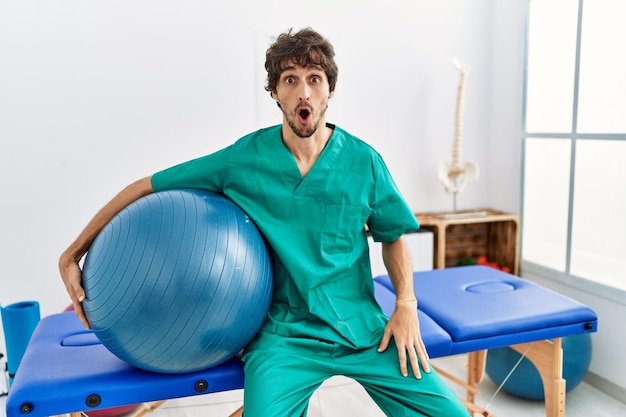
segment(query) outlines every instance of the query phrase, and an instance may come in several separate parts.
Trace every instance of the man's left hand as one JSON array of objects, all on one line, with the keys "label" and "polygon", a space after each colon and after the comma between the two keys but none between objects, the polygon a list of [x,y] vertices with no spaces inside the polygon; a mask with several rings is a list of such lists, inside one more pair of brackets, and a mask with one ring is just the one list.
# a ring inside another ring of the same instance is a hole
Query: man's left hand
[{"label": "man's left hand", "polygon": [[421,379],[420,364],[424,372],[429,373],[430,371],[428,355],[420,333],[416,301],[398,303],[385,328],[382,340],[378,349],[379,352],[386,350],[393,336],[398,350],[398,354],[400,369],[403,376],[408,376],[408,364],[410,363],[415,378]]}]

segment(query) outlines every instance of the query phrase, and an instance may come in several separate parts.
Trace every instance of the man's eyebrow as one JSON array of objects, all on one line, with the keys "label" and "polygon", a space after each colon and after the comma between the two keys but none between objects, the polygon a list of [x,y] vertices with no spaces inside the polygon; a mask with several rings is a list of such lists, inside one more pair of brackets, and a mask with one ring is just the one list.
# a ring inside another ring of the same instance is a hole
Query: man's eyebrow
[{"label": "man's eyebrow", "polygon": [[290,71],[295,69],[295,66],[294,65],[291,65],[287,66],[281,67],[281,72],[283,72]]},{"label": "man's eyebrow", "polygon": [[[303,68],[308,69],[314,71],[324,72],[324,70],[321,66],[317,65],[309,65]],[[283,73],[288,71],[292,71],[296,69],[296,65],[290,65],[282,68],[281,71]]]}]

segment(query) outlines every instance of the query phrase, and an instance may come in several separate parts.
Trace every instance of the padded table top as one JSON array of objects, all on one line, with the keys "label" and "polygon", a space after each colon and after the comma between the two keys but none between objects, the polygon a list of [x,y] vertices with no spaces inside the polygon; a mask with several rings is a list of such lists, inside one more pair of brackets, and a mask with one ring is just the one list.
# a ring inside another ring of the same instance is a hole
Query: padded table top
[{"label": "padded table top", "polygon": [[[117,358],[100,343],[92,332],[84,328],[73,312],[53,315],[43,318],[35,330],[15,376],[7,401],[7,416],[43,417],[59,414],[105,408],[243,388],[243,368],[237,357],[210,369],[191,373],[175,374],[155,373],[136,368]],[[58,393],[63,391],[63,398]]]},{"label": "padded table top", "polygon": [[[414,284],[419,309],[425,313],[450,335],[453,343],[451,353],[460,353],[576,334],[592,332],[597,331],[597,315],[593,310],[579,302],[532,282],[486,266],[466,266],[414,273]],[[392,288],[389,276],[382,276],[375,279],[388,288]]]}]

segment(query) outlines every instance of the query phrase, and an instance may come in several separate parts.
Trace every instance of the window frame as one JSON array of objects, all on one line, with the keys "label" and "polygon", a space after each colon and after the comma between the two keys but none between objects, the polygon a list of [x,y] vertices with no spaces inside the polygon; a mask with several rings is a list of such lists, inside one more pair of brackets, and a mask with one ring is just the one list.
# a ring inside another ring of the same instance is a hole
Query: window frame
[{"label": "window frame", "polygon": [[[616,302],[626,305],[626,291],[586,278],[574,275],[570,272],[571,266],[572,237],[576,173],[576,153],[578,140],[611,140],[626,141],[626,133],[581,133],[577,132],[578,115],[582,29],[584,0],[578,0],[578,7],[574,69],[574,80],[572,112],[572,119],[569,133],[527,132],[527,117],[528,75],[530,8],[530,2],[533,0],[530,0],[527,8],[524,53],[524,65],[522,119],[521,180],[520,197],[521,226],[520,237],[520,269],[523,275],[535,275],[542,278],[552,280],[571,287],[598,295]],[[524,259],[521,249],[524,237],[524,220],[526,149],[527,139],[552,139],[569,140],[571,145],[569,180],[565,268],[563,272]]]}]

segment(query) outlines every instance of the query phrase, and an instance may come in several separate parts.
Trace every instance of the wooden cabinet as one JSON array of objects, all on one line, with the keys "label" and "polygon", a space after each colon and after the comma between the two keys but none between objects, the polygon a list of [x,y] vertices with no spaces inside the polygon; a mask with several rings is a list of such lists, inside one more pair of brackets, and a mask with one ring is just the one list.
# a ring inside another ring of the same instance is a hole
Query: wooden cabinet
[{"label": "wooden cabinet", "polygon": [[416,216],[421,225],[422,229],[432,231],[434,237],[433,264],[436,269],[457,266],[468,258],[476,258],[480,256],[486,256],[489,261],[497,263],[501,267],[508,267],[512,273],[517,275],[519,271],[519,216],[491,209],[478,209],[465,211],[449,212],[417,213]]}]

